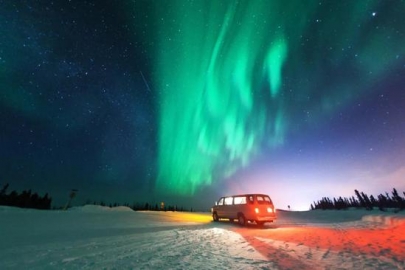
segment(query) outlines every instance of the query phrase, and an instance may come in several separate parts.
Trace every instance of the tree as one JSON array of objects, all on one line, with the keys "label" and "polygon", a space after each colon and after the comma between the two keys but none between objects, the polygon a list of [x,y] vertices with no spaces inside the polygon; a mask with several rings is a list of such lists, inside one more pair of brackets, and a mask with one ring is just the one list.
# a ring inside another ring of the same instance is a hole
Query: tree
[{"label": "tree", "polygon": [[378,205],[377,201],[372,194],[371,196],[370,194],[370,201],[372,206],[374,207],[378,207]]},{"label": "tree", "polygon": [[76,197],[78,190],[76,189],[72,189],[69,195],[69,197],[68,201],[65,206],[64,209],[65,210],[67,210],[70,206],[72,200]]},{"label": "tree", "polygon": [[5,195],[7,190],[9,186],[9,185],[7,182],[0,191],[0,196],[4,196]]},{"label": "tree", "polygon": [[365,208],[368,210],[372,210],[373,208],[373,207],[370,200],[366,194],[362,192],[361,193],[361,194],[364,200],[365,204]]},{"label": "tree", "polygon": [[6,204],[6,192],[9,186],[9,185],[7,182],[0,191],[0,205],[2,205]]},{"label": "tree", "polygon": [[361,208],[362,207],[366,207],[366,204],[363,197],[362,197],[357,189],[356,188],[355,193],[360,203]]}]

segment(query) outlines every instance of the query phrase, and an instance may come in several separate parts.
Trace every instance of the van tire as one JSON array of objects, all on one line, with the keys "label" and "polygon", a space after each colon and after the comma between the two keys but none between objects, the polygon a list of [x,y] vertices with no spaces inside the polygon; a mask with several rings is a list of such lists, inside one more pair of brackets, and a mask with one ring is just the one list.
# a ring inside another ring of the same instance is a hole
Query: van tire
[{"label": "van tire", "polygon": [[219,218],[216,211],[215,213],[214,211],[213,216],[213,220],[214,222],[218,222],[219,220]]},{"label": "van tire", "polygon": [[238,222],[240,226],[245,226],[246,222],[246,220],[243,214],[241,213],[239,214],[238,215]]}]

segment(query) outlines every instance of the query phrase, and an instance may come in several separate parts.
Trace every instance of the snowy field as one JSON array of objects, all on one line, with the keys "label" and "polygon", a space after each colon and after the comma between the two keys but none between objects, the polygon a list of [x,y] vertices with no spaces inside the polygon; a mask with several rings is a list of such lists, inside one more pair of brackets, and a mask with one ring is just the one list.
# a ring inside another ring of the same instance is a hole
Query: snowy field
[{"label": "snowy field", "polygon": [[109,208],[97,206],[88,206],[73,208],[67,211],[44,211],[0,206],[0,269],[405,269],[405,213],[398,214],[358,210],[340,211],[278,212],[278,221],[261,228],[252,225],[242,228],[235,223],[225,222],[213,223],[209,213],[149,212],[135,212],[125,207]]}]

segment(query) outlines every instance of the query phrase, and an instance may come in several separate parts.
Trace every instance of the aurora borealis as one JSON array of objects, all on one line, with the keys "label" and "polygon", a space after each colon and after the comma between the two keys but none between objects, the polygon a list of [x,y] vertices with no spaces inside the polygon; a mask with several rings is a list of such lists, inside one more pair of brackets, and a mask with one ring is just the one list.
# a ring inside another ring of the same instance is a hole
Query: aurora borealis
[{"label": "aurora borealis", "polygon": [[[225,5],[219,2],[196,2],[170,1],[170,8],[162,6],[161,31],[165,34],[158,46],[157,86],[161,91],[160,131],[159,138],[159,173],[158,183],[175,192],[191,195],[201,185],[210,185],[216,179],[223,179],[232,175],[237,169],[248,165],[250,159],[257,153],[266,133],[270,143],[277,144],[282,142],[284,129],[283,109],[277,100],[281,85],[281,74],[287,51],[286,41],[276,33],[269,35],[266,19],[270,14],[263,13],[257,18],[253,17],[261,8],[273,8],[264,2],[246,3],[229,2]],[[259,102],[263,91],[262,86],[268,82],[270,98],[264,102]],[[263,22],[258,31],[252,32],[256,25]],[[268,110],[265,103],[275,101]],[[212,11],[206,19],[205,9]],[[245,11],[250,5],[252,10]],[[173,10],[173,14],[166,11]]]},{"label": "aurora borealis", "polygon": [[191,1],[178,0],[122,1],[118,3],[73,0],[49,3],[22,1],[4,1],[0,3],[0,20],[2,24],[0,46],[0,81],[1,169],[3,176],[0,183],[9,182],[12,188],[43,190],[63,199],[70,188],[78,188],[82,200],[132,201],[141,200],[163,200],[207,206],[201,196],[210,200],[209,205],[219,194],[241,192],[267,192],[281,208],[288,204],[301,209],[324,196],[350,196],[356,187],[372,194],[387,191],[395,186],[400,190],[404,189],[405,131],[405,34],[404,1]]}]

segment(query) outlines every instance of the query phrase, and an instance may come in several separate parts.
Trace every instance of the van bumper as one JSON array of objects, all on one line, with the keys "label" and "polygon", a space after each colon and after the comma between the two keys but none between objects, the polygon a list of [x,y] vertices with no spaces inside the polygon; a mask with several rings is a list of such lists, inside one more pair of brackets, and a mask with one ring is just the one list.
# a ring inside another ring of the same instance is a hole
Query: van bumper
[{"label": "van bumper", "polygon": [[256,219],[258,221],[265,221],[272,222],[272,221],[276,220],[276,216],[257,216]]}]

